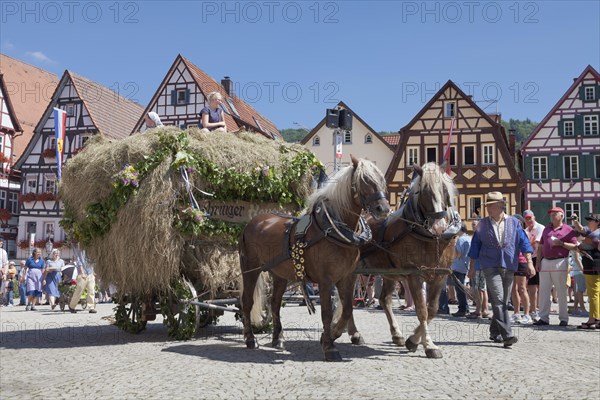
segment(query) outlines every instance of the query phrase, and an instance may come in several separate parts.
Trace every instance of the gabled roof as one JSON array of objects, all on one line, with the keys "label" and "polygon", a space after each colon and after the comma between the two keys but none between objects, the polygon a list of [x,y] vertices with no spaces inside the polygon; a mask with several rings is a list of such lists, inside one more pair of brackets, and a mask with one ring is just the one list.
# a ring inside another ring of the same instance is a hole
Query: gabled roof
[{"label": "gabled roof", "polygon": [[[385,137],[380,135],[356,113],[346,104],[342,100],[336,105],[351,112],[354,118],[355,118],[360,122],[373,134],[384,144],[394,152],[394,146],[389,143],[385,138]],[[324,126],[326,122],[326,118],[323,118],[302,140],[300,143],[304,145]]]},{"label": "gabled roof", "polygon": [[540,130],[545,126],[548,121],[560,107],[574,89],[580,85],[581,85],[585,77],[590,72],[599,83],[600,81],[600,74],[589,64],[580,75],[577,79],[574,80],[574,81],[563,95],[544,118],[536,127],[523,144],[522,144],[520,152],[522,153]]},{"label": "gabled roof", "polygon": [[238,112],[238,116],[231,112],[231,107],[227,104],[227,109],[230,110],[230,116],[237,122],[237,126],[241,127],[245,127],[261,133],[269,138],[282,138],[275,124],[259,113],[250,105],[238,97],[229,95],[225,90],[223,86],[187,59],[181,55],[178,55],[190,71],[200,89],[205,96],[212,91],[216,91],[220,92],[224,100],[230,100]]},{"label": "gabled roof", "polygon": [[[53,94],[44,113],[36,125],[34,132],[39,132],[52,113],[55,106],[64,87],[71,81],[77,94],[87,110],[94,125],[101,134],[112,139],[121,139],[127,137],[133,128],[139,115],[143,112],[143,107],[136,103],[119,95],[105,86],[77,74],[66,69]],[[29,154],[35,143],[32,139],[16,164],[18,168]]]},{"label": "gabled roof", "polygon": [[[179,53],[169,70],[171,71],[181,62],[185,65],[193,78],[196,84],[205,97],[211,92],[215,91],[221,93],[223,100],[223,105],[226,111],[224,115],[224,119],[227,125],[229,131],[234,131],[244,128],[258,132],[271,139],[277,138],[282,139],[282,138],[275,124],[259,113],[251,106],[238,97],[229,95],[223,86]],[[160,95],[160,91],[165,85],[170,74],[167,73],[141,116],[138,120],[131,133],[136,133],[135,128],[141,125],[145,115],[150,111],[152,106],[157,100]],[[236,109],[232,110],[231,104]]]},{"label": "gabled roof", "polygon": [[16,135],[13,148],[13,154],[18,158],[22,155],[33,136],[35,127],[45,111],[51,95],[55,89],[59,80],[56,75],[3,54],[0,54],[0,71],[4,76],[4,80],[8,90],[12,91],[11,102],[20,125],[23,131],[23,135]]},{"label": "gabled roof", "polygon": [[395,147],[399,145],[401,136],[400,134],[396,134],[392,135],[382,135],[382,137],[386,142]]},{"label": "gabled roof", "polygon": [[118,94],[106,87],[98,83],[67,70],[63,78],[67,77],[71,79],[77,93],[87,109],[91,119],[101,134],[109,138],[116,139],[121,139],[127,137],[134,127],[137,121],[138,116],[143,112],[143,107],[137,103]]},{"label": "gabled roof", "polygon": [[13,134],[17,132],[23,132],[23,131],[16,115],[14,108],[12,104],[11,97],[8,92],[4,79],[4,75],[0,72],[0,91],[1,91],[4,103],[5,104],[13,127],[10,132],[8,127],[4,127],[0,125],[0,131],[4,131],[5,133],[9,133]]}]

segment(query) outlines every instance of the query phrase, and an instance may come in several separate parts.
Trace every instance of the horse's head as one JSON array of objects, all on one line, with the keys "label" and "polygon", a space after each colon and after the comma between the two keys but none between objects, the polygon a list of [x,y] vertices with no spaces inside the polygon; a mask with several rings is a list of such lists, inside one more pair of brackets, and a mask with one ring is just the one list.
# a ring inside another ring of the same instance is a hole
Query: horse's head
[{"label": "horse's head", "polygon": [[354,199],[359,202],[359,205],[376,219],[382,219],[388,216],[390,210],[390,206],[385,194],[386,190],[386,184],[385,179],[382,173],[374,163],[366,159],[357,159],[351,155],[353,167],[352,186],[352,191]]},{"label": "horse's head", "polygon": [[413,206],[421,213],[424,220],[424,225],[434,236],[439,236],[448,229],[449,209],[454,207],[453,199],[457,192],[452,180],[448,175],[444,173],[445,165],[439,166],[435,163],[431,162],[420,167],[415,165],[413,177],[414,179],[411,190],[414,200]]}]

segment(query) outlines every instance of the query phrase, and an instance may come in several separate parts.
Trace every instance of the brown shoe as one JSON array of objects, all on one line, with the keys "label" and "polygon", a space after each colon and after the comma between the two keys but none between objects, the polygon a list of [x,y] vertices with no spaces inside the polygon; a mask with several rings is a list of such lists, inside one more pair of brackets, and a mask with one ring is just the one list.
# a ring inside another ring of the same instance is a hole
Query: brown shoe
[{"label": "brown shoe", "polygon": [[90,308],[89,313],[97,313],[97,310],[95,309],[91,309]]}]

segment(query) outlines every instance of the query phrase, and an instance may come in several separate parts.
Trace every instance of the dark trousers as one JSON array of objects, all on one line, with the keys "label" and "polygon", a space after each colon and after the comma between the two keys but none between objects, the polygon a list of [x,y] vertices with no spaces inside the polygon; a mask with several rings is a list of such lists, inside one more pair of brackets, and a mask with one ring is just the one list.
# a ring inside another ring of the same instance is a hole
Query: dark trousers
[{"label": "dark trousers", "polygon": [[462,285],[462,287],[456,284],[455,289],[458,302],[458,312],[469,312],[469,307],[467,299],[467,294],[463,289],[465,282],[466,274],[454,271],[453,270],[453,274]]},{"label": "dark trousers", "polygon": [[485,276],[489,300],[492,306],[493,315],[490,327],[490,335],[495,338],[500,334],[504,340],[513,336],[509,317],[508,302],[511,296],[512,287],[514,278],[514,272],[503,268],[485,268],[481,270]]}]

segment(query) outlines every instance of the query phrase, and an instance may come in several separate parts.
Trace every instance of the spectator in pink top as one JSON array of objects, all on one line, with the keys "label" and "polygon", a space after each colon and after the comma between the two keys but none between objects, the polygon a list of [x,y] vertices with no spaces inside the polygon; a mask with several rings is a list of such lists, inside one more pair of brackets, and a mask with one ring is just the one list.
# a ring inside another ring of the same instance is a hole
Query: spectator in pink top
[{"label": "spectator in pink top", "polygon": [[563,209],[559,207],[555,207],[549,210],[551,224],[546,227],[543,232],[539,242],[538,253],[537,259],[541,261],[539,270],[540,274],[539,302],[540,306],[539,319],[534,325],[549,325],[550,322],[549,317],[551,306],[551,292],[553,284],[556,289],[558,298],[560,326],[568,326],[567,289],[566,282],[568,274],[568,257],[570,251],[576,249],[578,245],[577,234],[571,227],[563,223],[564,215]]}]

